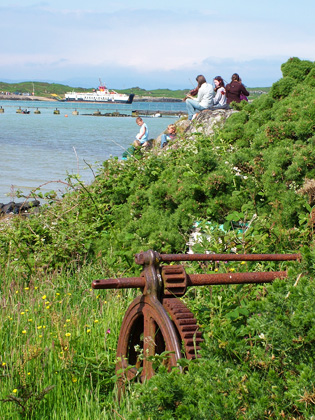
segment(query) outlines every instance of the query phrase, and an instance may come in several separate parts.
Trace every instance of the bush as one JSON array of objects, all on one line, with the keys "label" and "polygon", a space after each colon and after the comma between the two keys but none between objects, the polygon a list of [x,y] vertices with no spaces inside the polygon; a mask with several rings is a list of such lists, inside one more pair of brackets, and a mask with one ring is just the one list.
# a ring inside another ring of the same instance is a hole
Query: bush
[{"label": "bush", "polygon": [[273,99],[279,99],[287,97],[291,92],[295,86],[296,85],[296,81],[291,77],[285,77],[274,83],[271,88],[270,93]]},{"label": "bush", "polygon": [[294,58],[290,58],[287,62],[282,64],[281,66],[281,70],[284,78],[289,77],[297,80],[301,83],[313,68],[314,70],[314,63],[310,61],[305,60],[301,60],[296,57],[292,57]]}]

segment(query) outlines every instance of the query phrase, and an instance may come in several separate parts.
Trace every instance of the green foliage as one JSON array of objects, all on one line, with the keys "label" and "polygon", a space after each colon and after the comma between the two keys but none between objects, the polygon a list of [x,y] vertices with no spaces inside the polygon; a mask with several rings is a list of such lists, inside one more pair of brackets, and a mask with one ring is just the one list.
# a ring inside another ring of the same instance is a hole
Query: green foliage
[{"label": "green foliage", "polygon": [[0,91],[5,92],[9,92],[13,93],[17,92],[21,94],[24,93],[32,93],[34,87],[34,92],[36,96],[42,96],[44,97],[49,96],[52,94],[62,95],[74,89],[81,92],[85,91],[88,89],[78,88],[73,88],[69,86],[60,84],[53,83],[39,82],[34,82],[28,81],[30,82],[12,83],[8,83],[0,82]]},{"label": "green foliage", "polygon": [[288,76],[281,79],[273,84],[270,91],[272,98],[277,99],[284,98],[288,96],[296,85],[296,81],[291,77],[288,77]]},{"label": "green foliage", "polygon": [[312,68],[308,74],[305,79],[305,83],[313,88],[315,87],[315,68]]},{"label": "green foliage", "polygon": [[[20,401],[19,414],[36,412],[39,418],[48,418],[58,400],[58,411],[54,418],[88,418],[113,418],[115,412],[127,419],[279,419],[308,419],[315,415],[314,364],[314,289],[315,260],[314,223],[314,192],[305,181],[315,179],[315,116],[313,72],[309,62],[293,59],[283,65],[284,78],[274,84],[271,90],[251,103],[244,103],[229,117],[224,127],[211,136],[197,135],[178,137],[174,148],[148,152],[123,161],[112,159],[105,162],[91,185],[84,185],[78,177],[68,177],[69,188],[60,201],[50,193],[50,203],[42,207],[41,213],[24,219],[16,217],[0,224],[0,252],[2,299],[0,360],[3,370],[0,399],[5,400],[6,414]],[[288,269],[290,277],[267,286],[259,285],[218,286],[189,289],[184,299],[196,316],[204,335],[202,358],[188,364],[187,374],[181,376],[176,368],[169,374],[161,368],[155,377],[143,385],[131,384],[120,408],[114,400],[114,371],[115,353],[120,321],[133,293],[92,293],[89,285],[94,278],[134,276],[140,272],[134,261],[134,253],[151,248],[164,253],[187,252],[187,243],[194,225],[199,231],[194,248],[195,252],[280,253],[298,251],[302,253],[302,262],[285,264],[248,262],[243,264],[219,262],[186,266],[189,272],[221,273]],[[26,308],[31,314],[36,326],[25,320]],[[42,334],[38,327],[45,326],[48,334]],[[38,355],[30,359],[27,354]]]},{"label": "green foliage", "polygon": [[305,78],[310,72],[314,67],[314,63],[310,61],[306,60],[301,60],[296,57],[292,57],[294,58],[290,58],[287,62],[282,64],[281,66],[281,70],[284,78],[289,77],[295,79],[296,79],[300,82],[304,80]]}]

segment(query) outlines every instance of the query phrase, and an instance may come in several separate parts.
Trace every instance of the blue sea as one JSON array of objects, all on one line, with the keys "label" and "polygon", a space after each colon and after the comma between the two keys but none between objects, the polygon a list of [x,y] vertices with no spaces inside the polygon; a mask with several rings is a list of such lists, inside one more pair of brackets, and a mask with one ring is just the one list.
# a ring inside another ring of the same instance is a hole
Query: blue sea
[{"label": "blue sea", "polygon": [[[51,190],[64,191],[64,184],[55,181],[65,181],[68,174],[79,174],[84,183],[90,183],[102,162],[112,156],[116,156],[120,158],[125,149],[129,147],[139,130],[134,117],[130,113],[135,110],[143,111],[147,110],[156,111],[185,111],[185,102],[172,103],[162,102],[135,102],[131,105],[123,104],[98,104],[33,101],[13,101],[7,100],[0,103],[5,112],[0,117],[0,202],[5,203],[13,200],[22,201],[16,197],[17,191],[22,191],[23,195],[28,195],[30,190],[42,186],[43,193]],[[177,117],[166,117],[160,118],[143,117],[148,126],[150,138],[155,138],[164,131],[169,124],[176,121]],[[102,114],[117,111],[130,117],[99,117],[83,114],[91,114],[99,110]],[[30,114],[19,114],[15,111],[19,108],[30,110]],[[61,115],[54,115],[53,111],[57,108]],[[78,110],[79,115],[72,115],[73,110]],[[37,107],[41,114],[33,114]]]}]

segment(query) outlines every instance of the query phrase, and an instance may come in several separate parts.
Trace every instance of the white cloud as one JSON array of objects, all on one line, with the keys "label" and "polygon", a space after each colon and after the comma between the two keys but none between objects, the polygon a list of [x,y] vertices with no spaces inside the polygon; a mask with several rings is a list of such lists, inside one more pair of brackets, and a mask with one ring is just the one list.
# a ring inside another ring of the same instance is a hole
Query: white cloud
[{"label": "white cloud", "polygon": [[[186,72],[185,81],[195,73],[212,73],[230,74],[232,67],[240,68],[248,75],[248,79],[260,83],[264,80],[274,80],[279,78],[281,59],[293,56],[315,60],[315,33],[307,15],[305,21],[297,19],[293,25],[272,13],[268,15],[262,12],[262,16],[241,10],[238,19],[234,18],[234,10],[212,10],[206,2],[200,2],[205,6],[188,14],[187,5],[174,11],[176,1],[167,9],[167,1],[157,4],[155,10],[138,0],[131,4],[125,1],[107,2],[108,10],[104,12],[105,4],[98,10],[95,3],[91,5],[81,1],[75,2],[68,1],[64,7],[62,2],[24,2],[18,9],[12,6],[0,8],[2,18],[0,24],[2,32],[6,34],[6,41],[2,46],[0,57],[0,79],[9,77],[51,79],[61,80],[70,76],[83,78],[94,74],[98,75],[102,73],[118,75],[126,80],[139,77],[137,85],[142,85],[143,80],[159,82],[161,87],[168,86],[170,79],[178,83]],[[258,62],[264,69],[264,75],[256,67]],[[117,12],[114,7],[126,9]],[[131,6],[138,9],[129,10]]]}]

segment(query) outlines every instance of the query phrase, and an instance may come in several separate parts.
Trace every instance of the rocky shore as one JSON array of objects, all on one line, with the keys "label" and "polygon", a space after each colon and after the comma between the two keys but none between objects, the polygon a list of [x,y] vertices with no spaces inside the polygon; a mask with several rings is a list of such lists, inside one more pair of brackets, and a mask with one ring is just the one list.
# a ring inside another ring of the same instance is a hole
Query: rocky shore
[{"label": "rocky shore", "polygon": [[11,214],[26,214],[32,212],[37,211],[40,206],[40,202],[37,200],[30,200],[32,201],[27,201],[16,203],[12,201],[7,204],[0,203],[0,216]]}]

